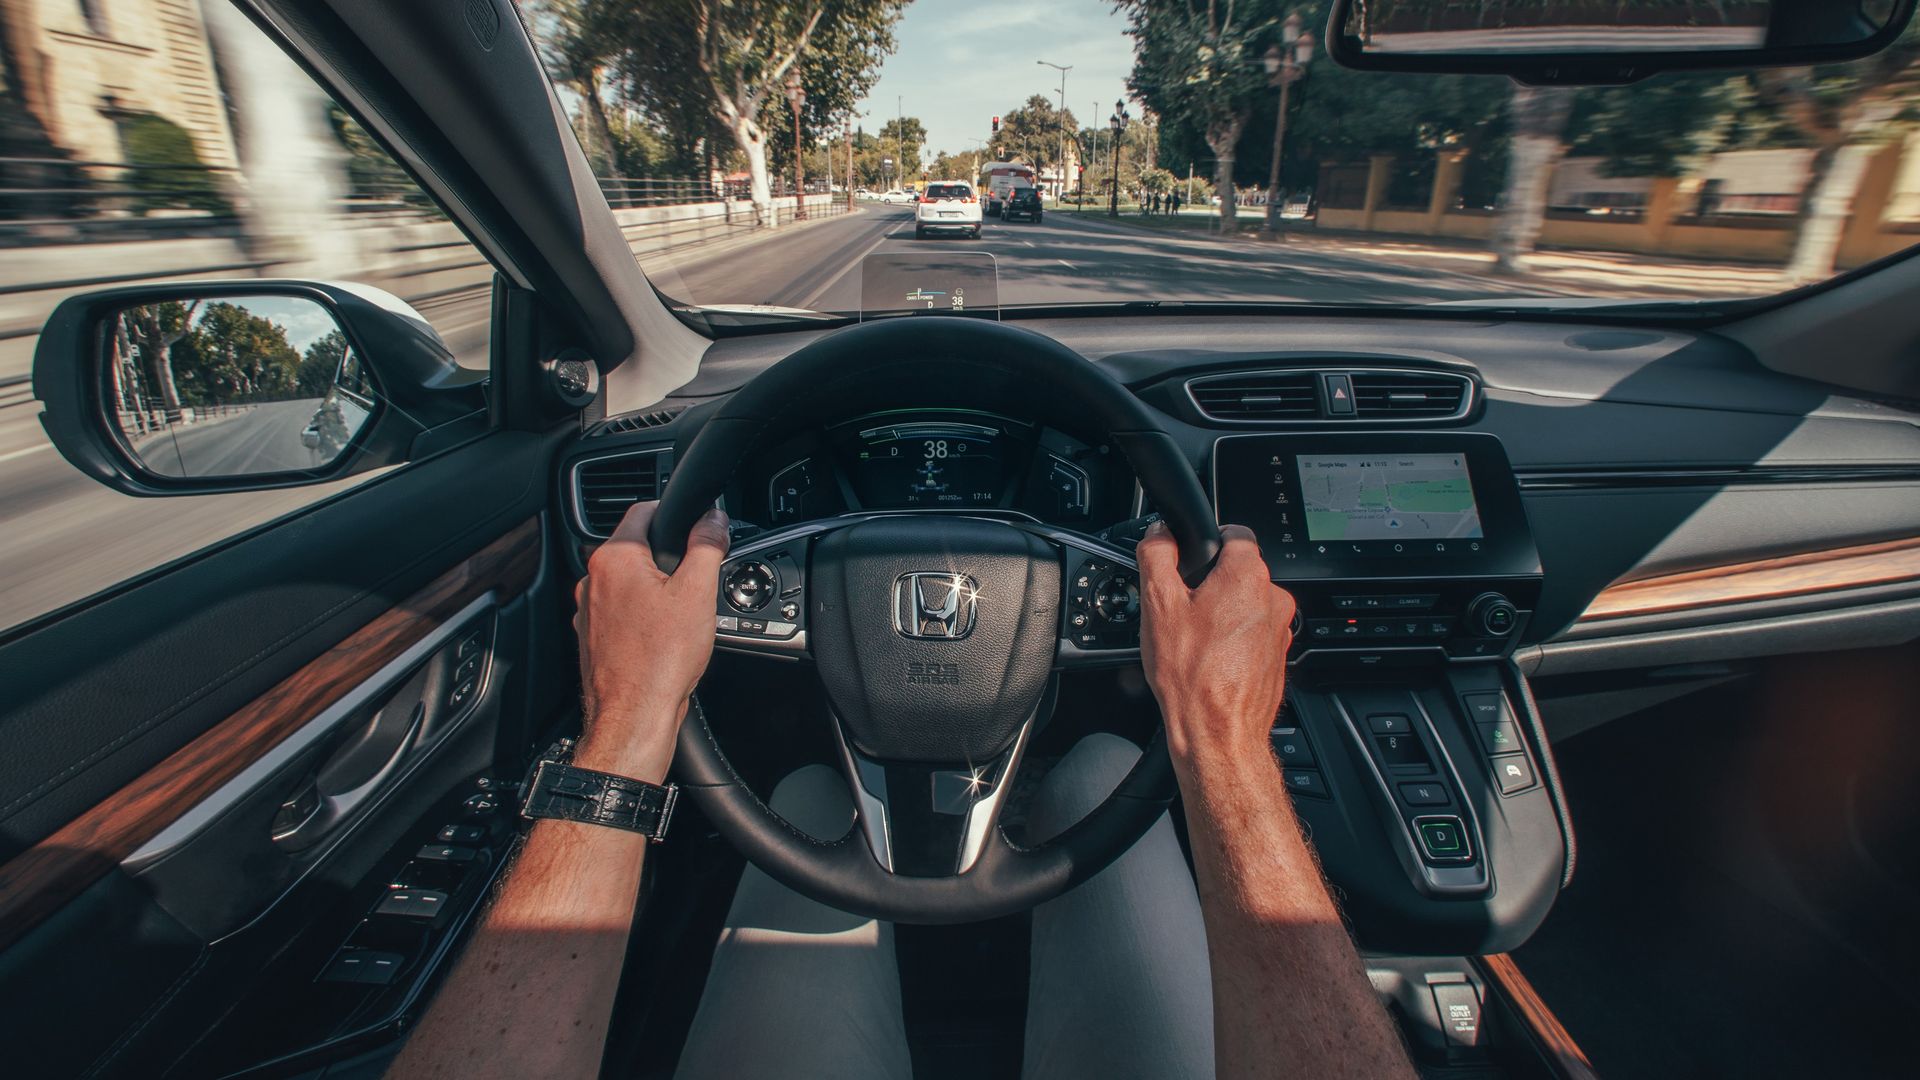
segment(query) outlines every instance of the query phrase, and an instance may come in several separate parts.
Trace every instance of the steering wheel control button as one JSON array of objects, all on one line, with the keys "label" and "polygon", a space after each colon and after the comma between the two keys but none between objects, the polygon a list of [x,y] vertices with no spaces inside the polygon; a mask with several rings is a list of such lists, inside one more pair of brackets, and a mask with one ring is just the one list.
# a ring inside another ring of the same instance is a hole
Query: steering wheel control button
[{"label": "steering wheel control button", "polygon": [[800,609],[797,602],[789,600],[782,603],[779,609],[782,618],[790,623],[799,617]]},{"label": "steering wheel control button", "polygon": [[1476,724],[1482,742],[1489,755],[1505,754],[1518,752],[1523,749],[1517,725],[1510,721],[1501,721],[1493,723]]},{"label": "steering wheel control button", "polygon": [[1471,857],[1471,852],[1461,820],[1457,817],[1448,815],[1416,818],[1415,829],[1426,857],[1431,861],[1468,861]]},{"label": "steering wheel control button", "polygon": [[1489,761],[1500,794],[1504,796],[1512,795],[1533,787],[1535,780],[1531,762],[1524,753],[1491,757]]},{"label": "steering wheel control button", "polygon": [[1094,595],[1093,604],[1096,614],[1109,625],[1117,625],[1130,622],[1136,617],[1139,605],[1139,594],[1138,583],[1130,574],[1122,572],[1111,575],[1102,580]]},{"label": "steering wheel control button", "polygon": [[1450,800],[1445,787],[1432,781],[1421,783],[1403,783],[1398,786],[1402,801],[1409,806],[1418,807],[1445,806]]},{"label": "steering wheel control button", "polygon": [[1369,728],[1375,734],[1404,735],[1412,731],[1408,717],[1400,714],[1372,714],[1367,717]]},{"label": "steering wheel control button", "polygon": [[1283,766],[1294,767],[1309,767],[1315,765],[1315,759],[1310,746],[1307,741],[1303,730],[1297,727],[1280,727],[1272,729],[1271,740],[1275,751]]},{"label": "steering wheel control button", "polygon": [[738,564],[727,571],[723,580],[722,593],[731,608],[744,614],[751,614],[759,611],[773,601],[778,587],[778,580],[772,568],[763,562],[747,561]]},{"label": "steering wheel control button", "polygon": [[1328,798],[1329,794],[1322,774],[1315,769],[1284,769],[1283,776],[1284,782],[1288,790],[1296,795],[1318,798]]},{"label": "steering wheel control button", "polygon": [[739,631],[739,620],[737,616],[723,615],[716,617],[716,627],[717,631],[734,632]]}]

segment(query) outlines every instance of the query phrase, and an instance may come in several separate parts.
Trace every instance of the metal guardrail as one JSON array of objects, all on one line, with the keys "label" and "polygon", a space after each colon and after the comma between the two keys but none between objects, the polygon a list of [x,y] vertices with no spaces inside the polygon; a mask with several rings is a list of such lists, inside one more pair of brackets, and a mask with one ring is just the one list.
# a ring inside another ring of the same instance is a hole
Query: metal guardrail
[{"label": "metal guardrail", "polygon": [[[0,156],[0,242],[8,246],[69,243],[84,239],[135,239],[154,236],[234,235],[240,226],[236,208],[244,195],[241,172],[232,168],[190,164],[155,164]],[[601,176],[596,178],[610,206],[617,210],[711,202],[743,201],[750,197],[746,180],[713,181],[683,177]],[[389,178],[356,176],[351,193],[337,202],[336,211],[344,215],[409,215],[438,220],[444,216],[406,177]],[[776,199],[793,195],[790,177],[775,176],[771,187]],[[807,182],[807,194],[828,194],[825,179]]]}]

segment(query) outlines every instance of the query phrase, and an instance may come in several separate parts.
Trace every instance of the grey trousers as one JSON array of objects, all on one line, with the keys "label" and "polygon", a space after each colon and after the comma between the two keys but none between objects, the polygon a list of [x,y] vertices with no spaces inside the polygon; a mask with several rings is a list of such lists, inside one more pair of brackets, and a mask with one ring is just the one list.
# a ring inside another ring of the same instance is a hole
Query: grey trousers
[{"label": "grey trousers", "polygon": [[[1210,974],[1198,898],[1169,821],[1163,816],[1131,850],[1093,879],[1034,910],[1024,1076],[1037,1079],[1084,1078],[1211,1079],[1214,1063]],[[676,1076],[680,1079],[905,1080],[911,1076],[891,924],[850,915],[800,896],[749,865],[742,876]],[[1084,739],[1043,779],[1028,817],[1035,836],[1055,836],[1104,800],[1132,766],[1140,751],[1122,738],[1103,734]],[[817,764],[790,775],[776,787],[770,806],[797,827],[821,839],[842,836],[854,815],[843,777]]]}]

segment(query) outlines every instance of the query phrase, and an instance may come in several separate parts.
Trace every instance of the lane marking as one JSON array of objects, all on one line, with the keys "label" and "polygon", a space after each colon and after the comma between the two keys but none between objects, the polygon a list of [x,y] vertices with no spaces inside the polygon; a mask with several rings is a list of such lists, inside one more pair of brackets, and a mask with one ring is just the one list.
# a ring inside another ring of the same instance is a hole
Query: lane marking
[{"label": "lane marking", "polygon": [[1057,260],[1062,266],[1072,269],[1076,268],[1071,263],[1063,259]]},{"label": "lane marking", "polygon": [[10,461],[36,452],[52,449],[51,444],[41,444],[9,452],[0,455],[0,462]]},{"label": "lane marking", "polygon": [[864,250],[824,284],[795,306],[811,310],[821,297],[838,285],[852,270],[860,266],[863,260],[889,239],[889,235],[898,223],[897,219],[888,224],[888,219],[882,217],[878,235]]}]

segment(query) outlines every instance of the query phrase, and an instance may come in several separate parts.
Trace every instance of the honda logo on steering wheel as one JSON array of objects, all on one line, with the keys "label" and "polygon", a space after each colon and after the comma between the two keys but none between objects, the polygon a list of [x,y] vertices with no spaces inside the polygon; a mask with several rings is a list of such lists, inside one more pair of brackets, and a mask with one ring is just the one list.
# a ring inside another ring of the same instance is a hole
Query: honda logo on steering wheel
[{"label": "honda logo on steering wheel", "polygon": [[954,640],[965,638],[973,629],[978,591],[977,581],[966,575],[946,572],[915,572],[901,575],[895,582],[893,604],[895,629],[906,638]]}]

